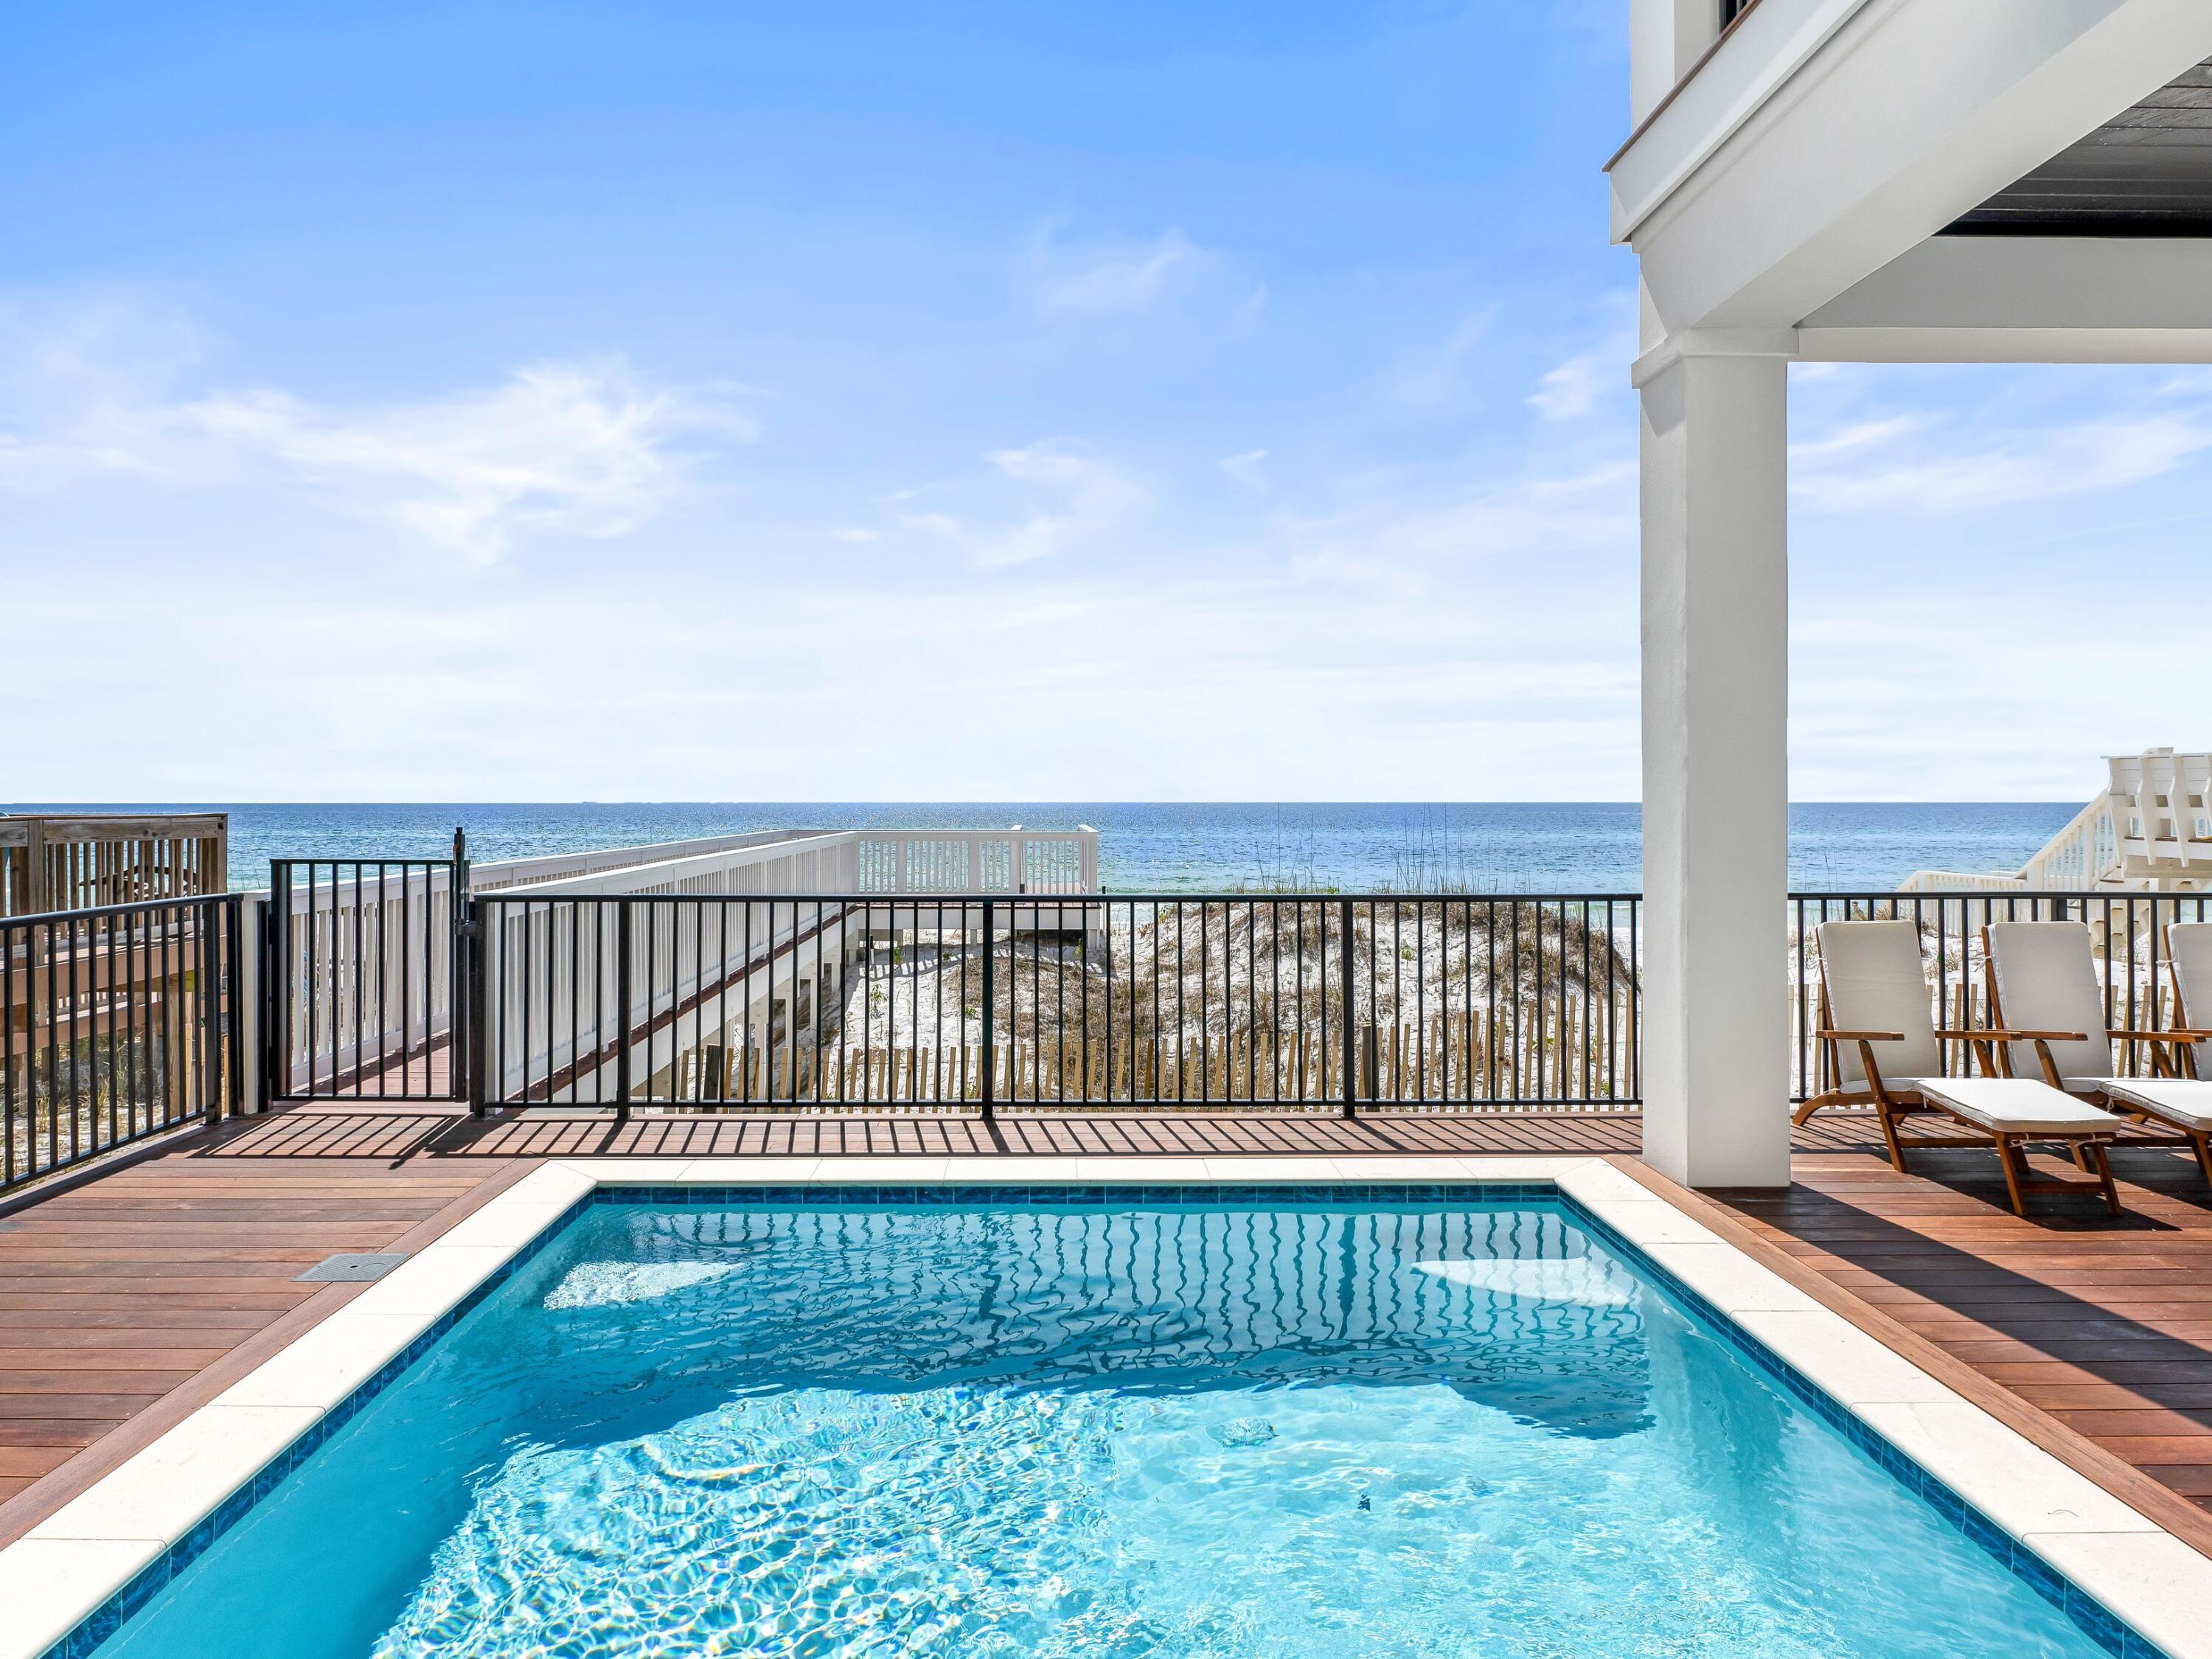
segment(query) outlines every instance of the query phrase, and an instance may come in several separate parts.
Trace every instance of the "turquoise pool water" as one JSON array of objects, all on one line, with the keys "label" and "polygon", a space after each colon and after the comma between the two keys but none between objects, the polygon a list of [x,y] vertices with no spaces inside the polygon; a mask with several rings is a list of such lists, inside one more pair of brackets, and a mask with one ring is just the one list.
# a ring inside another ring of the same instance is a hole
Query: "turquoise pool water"
[{"label": "turquoise pool water", "polygon": [[1259,1203],[592,1205],[192,1561],[98,1650],[133,1659],[670,1655],[903,1656],[1565,1659],[1698,1656],[2091,1656],[2102,1644],[1552,1203],[1383,1205],[1314,1199]]}]

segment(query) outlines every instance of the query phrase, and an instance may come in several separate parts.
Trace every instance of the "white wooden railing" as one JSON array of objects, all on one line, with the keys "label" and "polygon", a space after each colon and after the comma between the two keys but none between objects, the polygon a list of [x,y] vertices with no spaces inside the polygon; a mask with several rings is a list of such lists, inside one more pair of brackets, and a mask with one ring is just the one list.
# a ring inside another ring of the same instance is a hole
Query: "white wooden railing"
[{"label": "white wooden railing", "polygon": [[[270,1084],[273,1096],[343,1091],[376,1094],[388,1087],[384,1074],[443,1045],[449,1035],[453,994],[453,896],[450,874],[442,864],[418,862],[333,883],[326,866],[316,881],[294,880],[270,968],[289,988],[287,1012],[270,1046],[279,1049]],[[257,937],[275,897],[266,890],[242,895],[247,937]],[[246,1012],[258,1022],[269,1011],[249,1002]]]},{"label": "white wooden railing", "polygon": [[2109,796],[2118,854],[2125,873],[2175,875],[2199,881],[2212,878],[2212,752],[2177,753],[2168,749],[2112,759],[2112,785]]},{"label": "white wooden railing", "polygon": [[[1082,825],[1073,830],[773,830],[475,864],[470,872],[472,893],[515,898],[600,896],[907,895],[935,898],[1096,892],[1098,832]],[[441,866],[375,883],[294,886],[286,931],[295,981],[312,976],[317,994],[295,994],[288,1046],[274,1089],[280,1097],[307,1078],[341,1079],[373,1095],[380,1085],[368,1074],[399,1056],[425,1056],[451,1037],[450,879]],[[575,1001],[596,1012],[575,1044],[586,1051],[617,1030],[612,908],[599,935],[569,907],[501,906],[483,945],[491,959],[560,964],[558,974],[492,974],[489,982],[507,988],[489,1015],[495,1068],[559,1069],[586,1055],[551,1052],[544,1037],[577,1030]],[[635,986],[676,987],[684,998],[791,943],[772,933],[767,906],[726,906],[726,926],[701,938],[696,911],[676,934],[634,941],[656,960],[635,963]],[[749,1008],[736,1014],[763,1024],[775,999],[799,1000],[794,970],[778,969],[748,979]],[[842,959],[843,937],[833,906],[821,923],[823,949]],[[793,912],[782,907],[780,933],[793,931]],[[246,895],[253,918],[270,896]],[[504,1033],[510,1047],[504,1066],[495,1047]],[[651,1017],[641,1001],[633,1022]]]},{"label": "white wooden railing", "polygon": [[793,830],[760,831],[659,843],[639,844],[472,865],[471,886],[477,892],[501,891],[520,886],[592,876],[609,872],[725,853],[744,852],[787,842],[817,838],[832,832]]},{"label": "white wooden railing", "polygon": [[[634,917],[629,1008],[617,980],[617,908],[505,902],[487,908],[498,922],[483,936],[487,984],[500,988],[486,1035],[487,1079],[505,1099],[524,1093],[526,1080],[566,1076],[586,1093],[600,1092],[584,1074],[625,1030],[647,1033],[629,1060],[646,1077],[735,1030],[769,1033],[779,1004],[794,1019],[802,1005],[840,986],[848,945],[840,896],[943,898],[1096,892],[1098,832],[1082,825],[1072,831],[902,830],[787,833],[775,836],[730,838],[727,845],[613,849],[598,867],[508,884],[501,896],[514,901],[602,896],[822,896],[818,909],[760,904],[669,908],[665,929],[656,929],[657,909]],[[549,965],[544,974],[503,970],[526,959]],[[675,856],[637,859],[655,850]],[[711,992],[710,1006],[691,1006]]]},{"label": "white wooden railing", "polygon": [[1898,890],[1905,893],[1994,891],[2191,890],[2212,882],[2212,753],[2156,749],[2130,756],[2108,757],[2109,787],[2092,800],[2016,872],[1970,873],[1924,870],[1914,872]]},{"label": "white wooden railing", "polygon": [[934,896],[1094,893],[1097,891],[1097,832],[1084,825],[1073,831],[1036,831],[1016,827],[1010,830],[861,832],[855,838],[859,857],[859,884],[854,890],[872,895],[919,895]]}]

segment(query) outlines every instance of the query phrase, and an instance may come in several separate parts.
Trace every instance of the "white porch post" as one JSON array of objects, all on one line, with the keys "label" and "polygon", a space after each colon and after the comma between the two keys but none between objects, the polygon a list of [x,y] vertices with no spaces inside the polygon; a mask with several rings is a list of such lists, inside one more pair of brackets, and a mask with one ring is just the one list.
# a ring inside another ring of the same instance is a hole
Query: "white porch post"
[{"label": "white porch post", "polygon": [[1692,1186],[1778,1187],[1789,1184],[1787,944],[1787,779],[1786,364],[1778,356],[1652,354],[1641,374],[1644,894],[1643,1156],[1668,1176]]}]

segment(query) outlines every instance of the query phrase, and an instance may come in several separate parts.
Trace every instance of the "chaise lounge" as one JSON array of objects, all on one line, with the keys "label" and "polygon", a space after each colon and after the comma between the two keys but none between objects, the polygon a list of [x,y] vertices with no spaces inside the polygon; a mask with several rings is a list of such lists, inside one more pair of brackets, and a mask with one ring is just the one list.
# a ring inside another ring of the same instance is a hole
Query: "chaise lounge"
[{"label": "chaise lounge", "polygon": [[[2105,1150],[2123,1121],[2061,1088],[2050,1044],[2078,1038],[2080,1032],[2022,1029],[1948,1030],[1935,1028],[1917,927],[1905,920],[1822,922],[1817,928],[1820,967],[1820,1042],[1826,1045],[1829,1074],[1839,1085],[1807,1102],[1796,1116],[1800,1124],[1824,1105],[1871,1104],[1878,1113],[1893,1167],[1907,1171],[1898,1121],[1906,1115],[1931,1110],[1989,1137],[1996,1149],[2014,1213],[2024,1216],[2027,1194],[2082,1191],[2083,1182],[2034,1178],[2025,1158],[2029,1144],[2052,1143],[2067,1146],[2078,1166],[2091,1174],[2110,1213],[2122,1212]],[[1944,1076],[1943,1041],[1968,1042],[1981,1057],[1981,1077]],[[1996,1056],[2016,1044],[2031,1045],[2046,1077],[2043,1081],[2013,1077]]]},{"label": "chaise lounge", "polygon": [[[2201,1006],[2212,1006],[2212,924],[2172,924],[2166,933],[2176,1000],[2177,1030],[2149,1030],[2108,1027],[2104,994],[2096,973],[2093,937],[2087,923],[2069,921],[1991,922],[1982,931],[1993,1022],[2070,1028],[2085,1033],[2085,1041],[2055,1042],[2046,1050],[2060,1085],[2075,1097],[2103,1103],[2136,1120],[2172,1130],[2192,1150],[2209,1183],[2212,1183],[2212,1081],[2198,1077],[2197,1045],[2212,1040],[2212,1035],[2187,1027],[2188,988],[2197,988]],[[2121,1076],[2113,1064],[2114,1040],[2148,1045],[2153,1070],[2150,1076]],[[2004,1054],[2008,1072],[2016,1057]]]}]

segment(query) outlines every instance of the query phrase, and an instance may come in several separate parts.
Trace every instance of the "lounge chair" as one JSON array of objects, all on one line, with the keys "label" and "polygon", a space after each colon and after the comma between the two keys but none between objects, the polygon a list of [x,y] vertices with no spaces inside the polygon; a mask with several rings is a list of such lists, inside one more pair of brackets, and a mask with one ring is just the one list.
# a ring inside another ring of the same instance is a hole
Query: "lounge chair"
[{"label": "lounge chair", "polygon": [[[1941,1030],[1934,1025],[1917,928],[1910,921],[1823,922],[1816,928],[1821,970],[1820,1041],[1827,1045],[1829,1072],[1840,1085],[1807,1103],[1796,1116],[1800,1124],[1822,1105],[1850,1103],[1875,1106],[1894,1168],[1907,1171],[1897,1121],[1908,1114],[1933,1110],[1990,1138],[1998,1154],[2014,1212],[2025,1216],[2025,1196],[2033,1193],[2081,1191],[2082,1182],[2034,1179],[2023,1151],[2032,1142],[2067,1146],[2078,1166],[2093,1175],[2109,1212],[2121,1213],[2105,1146],[2121,1126],[2121,1120],[2045,1081],[2000,1075],[1992,1051],[2006,1042],[2033,1044],[2053,1079],[2047,1044],[2069,1034],[2031,1030]],[[1942,1076],[1944,1040],[1963,1040],[1975,1046],[1984,1076]]]},{"label": "lounge chair", "polygon": [[[2212,1081],[2197,1078],[2195,1046],[2204,1036],[2186,1027],[2155,1032],[2106,1026],[2104,993],[2097,977],[2092,936],[2086,922],[1993,922],[1982,930],[1993,1022],[2063,1026],[2087,1033],[2087,1041],[2052,1044],[2049,1049],[2062,1085],[2074,1095],[2102,1102],[2136,1118],[2173,1131],[2194,1152],[2209,1184],[2212,1182]],[[2185,985],[2195,983],[2205,997],[2212,993],[2212,925],[2175,925],[2167,931],[2171,948],[2178,933],[2189,965],[2176,963],[2174,981],[2179,1006],[2186,1007]],[[2112,1040],[2149,1045],[2152,1076],[2119,1077],[2113,1063]]]},{"label": "lounge chair", "polygon": [[2191,1018],[2191,1009],[2197,1009],[2212,1017],[2212,921],[2191,923],[2174,922],[2166,927],[2167,963],[2173,994],[2173,1024],[2178,1033],[2190,1033],[2197,1040],[2176,1045],[2172,1059],[2179,1075],[2212,1082],[2212,1036],[2206,1035],[2212,1018],[2200,1024]]}]

